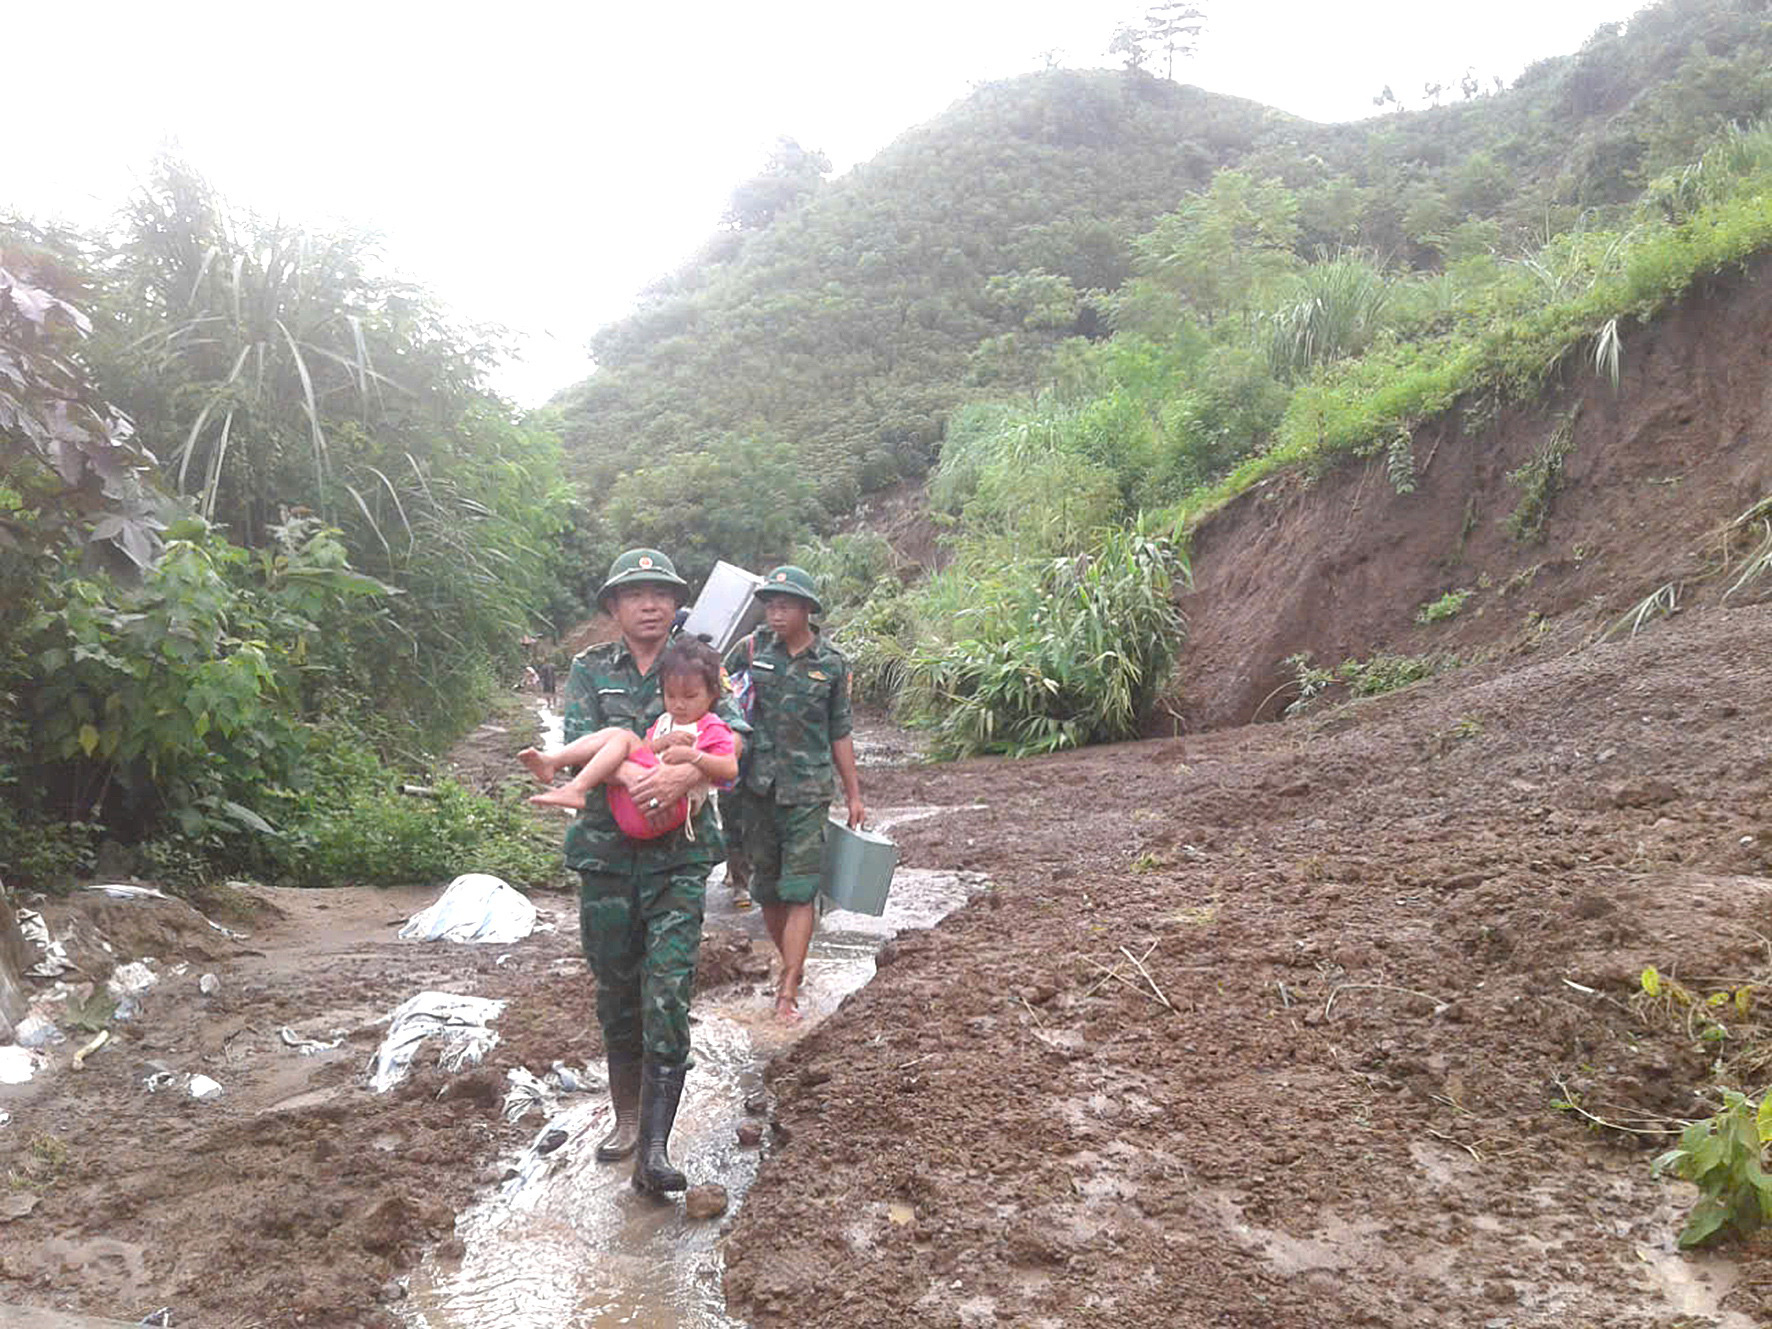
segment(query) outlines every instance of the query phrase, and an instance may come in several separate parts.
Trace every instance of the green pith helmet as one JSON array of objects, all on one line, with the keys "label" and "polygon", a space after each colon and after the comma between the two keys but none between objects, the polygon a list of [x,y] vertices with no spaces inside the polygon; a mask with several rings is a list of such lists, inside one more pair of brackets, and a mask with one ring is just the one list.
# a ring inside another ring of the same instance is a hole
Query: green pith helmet
[{"label": "green pith helmet", "polygon": [[817,594],[813,577],[802,568],[792,565],[782,565],[769,572],[755,594],[760,599],[776,594],[793,596],[809,601],[814,612],[822,612],[822,605]]},{"label": "green pith helmet", "polygon": [[674,588],[679,604],[687,597],[687,584],[676,572],[670,559],[657,549],[637,548],[621,553],[611,565],[607,579],[597,594],[598,604],[607,610],[610,592],[625,586],[643,584],[658,584]]}]

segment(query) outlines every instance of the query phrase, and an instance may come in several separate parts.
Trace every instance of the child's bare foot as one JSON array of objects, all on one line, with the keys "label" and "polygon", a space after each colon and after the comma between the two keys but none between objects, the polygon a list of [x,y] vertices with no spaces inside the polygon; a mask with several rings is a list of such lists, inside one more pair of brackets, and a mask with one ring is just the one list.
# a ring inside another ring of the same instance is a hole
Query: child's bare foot
[{"label": "child's bare foot", "polygon": [[800,1023],[803,1018],[795,998],[782,995],[777,997],[775,1010],[777,1018],[782,1024],[793,1025]]},{"label": "child's bare foot", "polygon": [[568,784],[531,797],[529,801],[538,805],[563,807],[571,809],[583,809],[586,804],[584,793]]},{"label": "child's bare foot", "polygon": [[539,782],[545,785],[552,784],[555,772],[554,764],[547,759],[546,755],[536,748],[531,747],[518,752],[517,758]]}]

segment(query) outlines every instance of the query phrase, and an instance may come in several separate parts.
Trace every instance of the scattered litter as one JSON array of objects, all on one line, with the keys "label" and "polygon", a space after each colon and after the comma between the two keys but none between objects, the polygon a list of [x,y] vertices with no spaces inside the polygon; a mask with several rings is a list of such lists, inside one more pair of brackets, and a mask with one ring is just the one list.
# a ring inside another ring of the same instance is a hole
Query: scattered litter
[{"label": "scattered litter", "polygon": [[0,1084],[21,1084],[30,1081],[45,1059],[44,1055],[22,1046],[12,1045],[0,1048]]},{"label": "scattered litter", "polygon": [[102,893],[113,898],[126,899],[151,899],[166,900],[171,898],[158,889],[128,884],[90,884],[79,887],[82,891]]},{"label": "scattered litter", "polygon": [[16,1044],[26,1048],[39,1048],[65,1041],[65,1036],[57,1026],[45,1016],[34,1011],[16,1025],[14,1033]]},{"label": "scattered litter", "polygon": [[337,1048],[343,1041],[342,1035],[329,1042],[300,1036],[287,1026],[279,1028],[279,1037],[285,1045],[298,1051],[299,1055],[308,1056]]},{"label": "scattered litter", "polygon": [[424,990],[391,1012],[389,1031],[376,1052],[368,1084],[374,1092],[384,1092],[404,1078],[423,1042],[436,1035],[444,1042],[436,1063],[447,1073],[480,1063],[499,1038],[489,1026],[505,1008],[502,1000]]},{"label": "scattered litter", "polygon": [[51,937],[46,921],[39,912],[21,908],[15,912],[20,930],[26,941],[43,954],[37,963],[25,970],[28,976],[43,978],[55,978],[74,969],[63,943]]},{"label": "scattered litter", "polygon": [[511,1086],[504,1101],[503,1114],[506,1120],[514,1123],[520,1121],[532,1111],[539,1109],[545,1117],[551,1117],[556,1110],[557,1104],[550,1086],[524,1068],[514,1067],[507,1071],[507,1079]]},{"label": "scattered litter", "polygon": [[105,986],[116,1003],[114,1018],[120,1021],[129,1021],[140,1013],[140,997],[158,981],[158,977],[149,966],[148,959],[116,967]]},{"label": "scattered litter", "polygon": [[109,1041],[111,1036],[109,1030],[101,1030],[86,1044],[77,1051],[72,1060],[72,1067],[76,1070],[82,1069],[86,1058],[92,1053],[100,1049]]},{"label": "scattered litter", "polygon": [[11,1116],[10,1112],[4,1111],[0,1111],[0,1128],[9,1124],[11,1120]]},{"label": "scattered litter", "polygon": [[163,1307],[143,1317],[139,1324],[143,1326],[149,1326],[153,1329],[170,1329],[173,1323],[170,1307]]},{"label": "scattered litter", "polygon": [[595,1074],[588,1067],[582,1070],[575,1070],[561,1061],[554,1061],[547,1081],[564,1093],[588,1092],[606,1087],[606,1077]]},{"label": "scattered litter", "polygon": [[159,1089],[168,1087],[176,1082],[177,1077],[171,1070],[154,1070],[144,1078],[144,1085],[149,1093],[156,1093]]},{"label": "scattered litter", "polygon": [[201,994],[209,997],[219,990],[220,982],[217,976],[212,973],[205,973],[200,977],[198,986]]},{"label": "scattered litter", "polygon": [[536,930],[536,909],[528,899],[499,878],[486,874],[472,873],[458,876],[432,905],[413,916],[397,935],[404,940],[441,940],[462,943],[506,943],[520,940]]},{"label": "scattered litter", "polygon": [[554,1128],[546,1131],[535,1146],[536,1154],[544,1156],[553,1152],[562,1146],[568,1140],[568,1132],[560,1128]]},{"label": "scattered litter", "polygon": [[201,1101],[216,1098],[224,1092],[220,1083],[205,1075],[193,1073],[188,1083],[188,1090],[191,1097]]}]

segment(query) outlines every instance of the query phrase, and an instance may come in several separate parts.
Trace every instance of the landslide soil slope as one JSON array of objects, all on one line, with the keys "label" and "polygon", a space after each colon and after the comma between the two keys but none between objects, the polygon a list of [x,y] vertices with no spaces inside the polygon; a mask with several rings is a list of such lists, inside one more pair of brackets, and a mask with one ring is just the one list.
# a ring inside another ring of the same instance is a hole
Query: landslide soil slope
[{"label": "landslide soil slope", "polygon": [[872,802],[987,806],[908,825],[899,834],[911,864],[983,870],[996,889],[929,933],[906,934],[882,956],[882,974],[772,1070],[785,1141],[771,1157],[727,1244],[727,1289],[734,1310],[764,1329],[780,1325],[1241,1325],[1744,1326],[1772,1319],[1772,1258],[1763,1244],[1718,1257],[1676,1257],[1670,1243],[1690,1189],[1650,1180],[1648,1149],[1666,1141],[1598,1130],[1553,1104],[1562,1098],[1613,1118],[1704,1115],[1694,1092],[1715,1049],[1630,1008],[1645,964],[1690,980],[1772,978],[1772,607],[1687,616],[1630,641],[1567,652],[1548,636],[1533,657],[1473,668],[1320,717],[1024,762],[979,762],[874,774]]},{"label": "landslide soil slope", "polygon": [[[1578,611],[1607,623],[1662,585],[1679,582],[1682,605],[1714,602],[1729,583],[1716,572],[1724,548],[1716,529],[1772,492],[1772,257],[1761,257],[1742,270],[1714,277],[1650,325],[1625,324],[1623,370],[1618,390],[1595,374],[1587,354],[1571,352],[1545,394],[1522,404],[1475,398],[1417,430],[1412,444],[1416,489],[1399,495],[1387,477],[1384,454],[1315,479],[1289,472],[1254,487],[1205,524],[1193,540],[1195,591],[1181,600],[1189,628],[1174,707],[1193,729],[1210,729],[1275,718],[1297,694],[1285,658],[1303,652],[1324,667],[1377,653],[1474,655],[1511,641],[1529,623]],[[1541,455],[1566,422],[1568,449],[1540,531],[1522,541],[1507,526],[1526,494],[1513,474]],[[1455,619],[1424,625],[1414,621],[1419,607],[1456,588],[1473,593]]]}]

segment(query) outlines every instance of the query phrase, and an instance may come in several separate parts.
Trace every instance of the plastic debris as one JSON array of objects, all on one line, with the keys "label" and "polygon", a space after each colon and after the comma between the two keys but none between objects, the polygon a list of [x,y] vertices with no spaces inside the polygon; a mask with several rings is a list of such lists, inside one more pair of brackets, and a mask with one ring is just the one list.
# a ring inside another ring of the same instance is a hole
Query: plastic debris
[{"label": "plastic debris", "polygon": [[28,976],[44,978],[55,978],[74,969],[63,943],[53,938],[42,915],[35,911],[20,908],[16,912],[16,918],[21,932],[27,942],[42,953],[40,959],[25,971]]},{"label": "plastic debris", "polygon": [[144,1085],[149,1093],[154,1093],[175,1083],[177,1078],[171,1070],[158,1069],[150,1072],[144,1079]]},{"label": "plastic debris", "polygon": [[200,977],[198,986],[201,994],[209,997],[219,990],[220,982],[217,976],[212,973],[205,973]]},{"label": "plastic debris", "polygon": [[544,1156],[553,1152],[565,1144],[569,1137],[566,1130],[559,1128],[552,1128],[545,1132],[535,1146],[535,1153]]},{"label": "plastic debris", "polygon": [[391,1012],[389,1030],[379,1047],[371,1067],[369,1086],[376,1093],[384,1092],[405,1077],[423,1043],[435,1036],[443,1043],[436,1062],[441,1069],[452,1073],[481,1062],[499,1038],[489,1025],[504,1010],[504,1001],[435,991],[422,991]]},{"label": "plastic debris", "polygon": [[22,1047],[39,1048],[65,1041],[65,1036],[57,1026],[43,1014],[34,1011],[16,1025],[14,1033],[15,1042]]},{"label": "plastic debris", "polygon": [[109,1042],[111,1035],[109,1030],[102,1030],[77,1051],[72,1059],[72,1068],[76,1070],[82,1069],[86,1058]]},{"label": "plastic debris", "polygon": [[219,1097],[224,1091],[220,1083],[205,1075],[193,1073],[188,1083],[188,1092],[192,1098],[203,1101]]},{"label": "plastic debris", "polygon": [[532,1111],[539,1109],[545,1117],[551,1117],[558,1106],[549,1085],[524,1068],[515,1067],[507,1070],[507,1079],[511,1086],[504,1101],[503,1114],[506,1120],[514,1123],[520,1121]]},{"label": "plastic debris", "polygon": [[590,1082],[592,1078],[587,1071],[577,1071],[560,1061],[554,1061],[547,1082],[558,1087],[560,1092],[569,1094],[589,1091],[593,1087]]},{"label": "plastic debris", "polygon": [[163,1307],[142,1318],[138,1323],[143,1326],[150,1326],[154,1329],[171,1329],[173,1324],[172,1315],[170,1307]]},{"label": "plastic debris", "polygon": [[506,943],[520,940],[536,930],[536,909],[528,899],[499,878],[486,874],[472,873],[458,876],[432,905],[412,917],[397,935],[404,940],[441,940],[462,943]]},{"label": "plastic debris", "polygon": [[159,980],[145,959],[117,967],[107,981],[106,988],[116,1003],[114,1018],[120,1021],[130,1021],[140,1013],[140,997]]},{"label": "plastic debris", "polygon": [[125,884],[89,884],[78,888],[83,891],[101,893],[113,898],[126,899],[151,899],[166,900],[172,898],[156,888]]},{"label": "plastic debris", "polygon": [[0,1084],[22,1084],[30,1081],[45,1059],[43,1054],[17,1044],[0,1048]]},{"label": "plastic debris", "polygon": [[7,1111],[0,1111],[0,1128],[7,1126],[11,1120],[11,1113]]},{"label": "plastic debris", "polygon": [[288,1025],[279,1029],[279,1037],[285,1045],[298,1051],[299,1055],[308,1056],[337,1048],[343,1041],[343,1036],[337,1037],[329,1042],[305,1037],[297,1034]]}]

